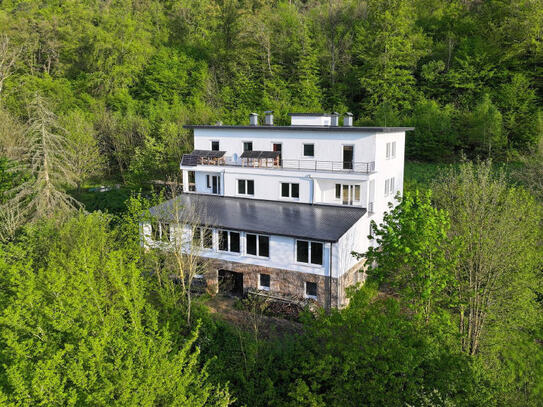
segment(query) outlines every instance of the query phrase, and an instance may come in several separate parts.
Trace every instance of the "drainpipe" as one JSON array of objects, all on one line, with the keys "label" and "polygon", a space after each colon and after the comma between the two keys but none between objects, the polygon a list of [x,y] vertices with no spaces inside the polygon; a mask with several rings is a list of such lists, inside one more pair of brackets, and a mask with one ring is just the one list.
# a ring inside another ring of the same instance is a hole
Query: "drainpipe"
[{"label": "drainpipe", "polygon": [[310,187],[310,204],[313,204],[314,202],[314,178],[310,175],[306,176],[309,178],[311,182]]},{"label": "drainpipe", "polygon": [[332,250],[333,244],[334,243],[330,242],[330,246],[329,265],[329,309],[328,311],[330,312],[332,308],[332,293],[331,289],[332,285],[332,261],[333,255]]}]

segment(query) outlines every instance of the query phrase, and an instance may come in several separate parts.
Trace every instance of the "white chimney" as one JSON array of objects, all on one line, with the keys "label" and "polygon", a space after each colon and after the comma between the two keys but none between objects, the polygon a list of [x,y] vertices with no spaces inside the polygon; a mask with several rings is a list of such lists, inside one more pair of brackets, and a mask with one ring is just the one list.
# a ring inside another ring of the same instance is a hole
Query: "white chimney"
[{"label": "white chimney", "polygon": [[273,126],[273,111],[266,111],[265,114],[265,125],[272,126]]},{"label": "white chimney", "polygon": [[250,121],[250,125],[253,126],[258,126],[258,114],[256,113],[250,113],[249,117]]},{"label": "white chimney", "polygon": [[331,116],[331,126],[336,127],[339,125],[339,113],[335,112],[333,112]]},{"label": "white chimney", "polygon": [[348,127],[352,127],[353,125],[353,117],[352,113],[348,112],[344,114],[343,126]]}]

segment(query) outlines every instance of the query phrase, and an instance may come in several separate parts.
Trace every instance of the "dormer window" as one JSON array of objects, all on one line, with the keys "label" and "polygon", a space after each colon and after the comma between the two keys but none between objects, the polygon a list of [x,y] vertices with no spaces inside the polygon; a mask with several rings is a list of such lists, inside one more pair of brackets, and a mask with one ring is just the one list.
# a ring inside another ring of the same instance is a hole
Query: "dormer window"
[{"label": "dormer window", "polygon": [[314,144],[304,144],[303,147],[303,153],[304,157],[314,157]]}]

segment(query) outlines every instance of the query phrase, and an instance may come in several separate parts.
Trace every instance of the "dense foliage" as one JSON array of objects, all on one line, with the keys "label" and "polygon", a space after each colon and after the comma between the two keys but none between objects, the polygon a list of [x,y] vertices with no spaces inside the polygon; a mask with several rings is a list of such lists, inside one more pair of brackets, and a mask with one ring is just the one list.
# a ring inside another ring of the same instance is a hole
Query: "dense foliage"
[{"label": "dense foliage", "polygon": [[[296,0],[267,2],[258,0],[67,0],[0,0],[0,404],[11,406],[58,405],[138,405],[359,406],[543,406],[542,168],[543,94],[543,0]],[[140,251],[138,218],[151,201],[125,198],[151,181],[177,177],[180,158],[192,145],[185,123],[246,123],[248,112],[274,109],[277,124],[288,123],[288,111],[353,111],[358,125],[408,125],[417,128],[406,136],[407,158],[437,162],[418,170],[424,192],[407,194],[372,232],[381,249],[357,254],[370,259],[366,286],[354,292],[349,308],[328,314],[306,315],[296,326],[297,333],[265,338],[258,332],[263,321],[256,311],[245,314],[254,323],[252,332],[211,317],[201,302],[169,277],[186,275],[185,263],[162,253]],[[434,184],[431,169],[460,157],[493,157],[495,162],[520,157],[521,167],[510,174],[495,174],[490,163],[455,165]],[[87,183],[101,182],[124,184],[100,195],[82,189]],[[92,211],[106,208],[117,216]]]},{"label": "dense foliage", "polygon": [[91,215],[79,215],[59,228],[53,224],[43,224],[29,229],[19,243],[3,246],[0,250],[0,346],[0,404],[10,406],[58,405],[75,406],[89,405],[100,406],[178,406],[229,405],[228,392],[209,383],[207,369],[199,360],[199,353],[194,347],[198,331],[174,330],[165,308],[161,304],[155,281],[144,277],[138,262],[126,245],[120,246],[115,243],[117,235],[109,230],[107,217],[98,213]]},{"label": "dense foliage", "polygon": [[249,111],[275,110],[278,124],[286,122],[288,111],[353,111],[359,124],[412,125],[417,129],[408,136],[407,153],[412,159],[439,160],[454,158],[459,152],[506,157],[535,148],[543,127],[540,109],[543,92],[543,3],[539,0],[499,0],[483,1],[408,0],[260,1],[237,0],[129,1],[30,1],[6,0],[0,4],[0,117],[0,139],[12,158],[18,158],[22,124],[35,119],[27,108],[37,92],[50,101],[50,107],[73,145],[75,183],[99,172],[135,183],[158,177],[174,176],[181,154],[190,148],[190,136],[181,126],[187,123],[246,123]]}]

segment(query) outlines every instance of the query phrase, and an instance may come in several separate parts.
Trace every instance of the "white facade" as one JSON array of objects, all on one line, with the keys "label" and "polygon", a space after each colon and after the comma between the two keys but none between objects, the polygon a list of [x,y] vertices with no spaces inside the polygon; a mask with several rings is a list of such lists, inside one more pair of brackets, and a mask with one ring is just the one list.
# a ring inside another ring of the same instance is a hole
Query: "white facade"
[{"label": "white facade", "polygon": [[[368,238],[371,220],[381,223],[385,211],[389,210],[389,203],[395,204],[394,196],[403,192],[405,133],[409,128],[380,128],[341,126],[328,115],[291,114],[291,126],[194,126],[194,150],[225,152],[218,160],[183,161],[180,167],[183,175],[184,191],[188,193],[208,194],[249,199],[319,205],[352,206],[368,209],[366,213],[357,221],[335,242],[322,241],[322,264],[304,264],[297,261],[296,237],[269,235],[269,255],[264,258],[247,254],[246,233],[240,229],[240,253],[220,252],[218,245],[218,231],[213,229],[213,247],[202,251],[201,256],[228,261],[338,278],[357,265],[358,261],[352,256],[351,251],[364,252],[373,242]],[[280,157],[273,159],[252,161],[242,157],[244,151],[261,152],[280,152]],[[150,236],[150,225],[144,226],[144,235]]]}]

